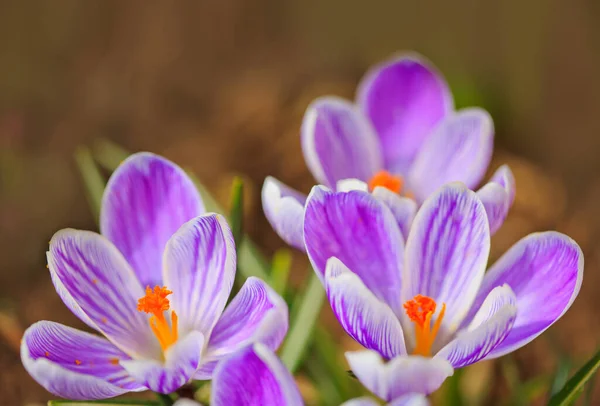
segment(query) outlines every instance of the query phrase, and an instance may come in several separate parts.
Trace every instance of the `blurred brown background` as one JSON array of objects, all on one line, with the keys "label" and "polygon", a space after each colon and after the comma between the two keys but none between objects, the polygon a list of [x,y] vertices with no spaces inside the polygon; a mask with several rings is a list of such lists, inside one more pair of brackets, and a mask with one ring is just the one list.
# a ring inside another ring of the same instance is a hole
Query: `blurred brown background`
[{"label": "blurred brown background", "polygon": [[[214,194],[226,203],[231,177],[238,172],[251,181],[247,229],[268,254],[282,245],[260,213],[259,191],[264,177],[271,174],[306,192],[313,183],[301,157],[298,131],[303,112],[312,98],[331,92],[352,99],[355,85],[368,66],[399,50],[413,49],[429,57],[447,77],[459,106],[480,105],[491,111],[496,123],[496,155],[491,170],[508,161],[517,178],[517,200],[505,227],[495,236],[494,257],[533,230],[558,229],[578,240],[587,256],[583,290],[570,312],[551,330],[553,340],[543,338],[514,355],[521,379],[555,370],[554,345],[568,352],[577,366],[597,348],[600,329],[599,281],[600,186],[600,2],[593,0],[416,1],[300,0],[153,1],[65,0],[56,1],[0,0],[0,280],[0,396],[3,405],[42,404],[49,396],[22,369],[17,351],[21,328],[42,318],[78,325],[53,291],[44,263],[49,236],[62,227],[96,228],[72,155],[76,147],[106,137],[133,151],[150,149],[193,169]],[[507,384],[495,365],[499,395]],[[302,256],[298,255],[298,269],[303,269]]]}]

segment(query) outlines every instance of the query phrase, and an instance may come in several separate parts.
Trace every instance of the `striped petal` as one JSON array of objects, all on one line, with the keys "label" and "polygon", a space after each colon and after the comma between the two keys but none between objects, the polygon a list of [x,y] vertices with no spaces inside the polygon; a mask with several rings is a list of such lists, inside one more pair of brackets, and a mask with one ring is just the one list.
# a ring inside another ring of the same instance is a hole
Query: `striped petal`
[{"label": "striped petal", "polygon": [[269,406],[302,406],[303,402],[297,387],[291,374],[272,351],[263,345],[258,343],[241,349],[220,363],[216,369],[211,391],[211,406],[252,406],[256,405]]},{"label": "striped petal", "polygon": [[47,321],[41,321],[33,325],[26,330],[21,345],[21,356],[24,367],[37,382],[54,395],[64,398],[76,400],[86,400],[110,398],[131,391],[145,390],[145,388],[134,381],[118,362],[122,360],[127,360],[131,358],[117,348],[106,339],[56,323]]},{"label": "striped petal", "polygon": [[290,188],[272,177],[266,177],[262,191],[262,203],[265,216],[277,234],[288,244],[300,250],[304,251],[303,221],[304,215],[304,205],[306,200],[306,196]]},{"label": "striped petal", "polygon": [[79,308],[95,325],[97,329],[105,335],[121,349],[132,356],[153,358],[160,356],[160,348],[150,327],[146,316],[136,310],[137,300],[144,296],[144,291],[129,264],[113,244],[104,237],[94,232],[66,229],[58,232],[52,237],[47,257],[52,278],[59,280],[65,292],[69,295]]},{"label": "striped petal", "polygon": [[168,242],[164,255],[164,284],[172,291],[171,304],[179,319],[179,334],[185,334],[191,331],[201,331],[207,339],[222,313],[230,294],[235,276],[236,264],[236,253],[232,233],[223,217],[216,214],[208,214],[193,219],[183,225]]},{"label": "striped petal", "polygon": [[500,228],[507,216],[509,210],[514,200],[515,192],[515,182],[514,177],[510,169],[507,165],[502,165],[495,173],[489,182],[476,192],[478,196],[484,205],[487,215],[490,227],[490,231],[492,235]]},{"label": "striped petal", "polygon": [[383,202],[390,209],[396,220],[398,226],[405,240],[408,238],[409,231],[417,211],[417,203],[412,199],[400,196],[399,194],[395,193],[384,187],[376,187],[373,192],[373,196]]},{"label": "striped petal", "polygon": [[374,130],[371,124],[355,105],[348,101],[335,97],[322,97],[311,103],[306,111],[301,128],[302,147],[307,165],[318,182],[333,188],[339,180],[350,178],[356,178],[367,182],[375,173],[383,168],[383,164],[380,147]]},{"label": "striped petal", "polygon": [[392,172],[405,174],[419,150],[439,122],[454,109],[451,92],[443,77],[430,62],[421,56],[413,53],[398,57],[373,67],[365,76],[359,85],[357,95],[357,102],[361,109],[372,122],[379,136],[386,168]]},{"label": "striped petal", "polygon": [[112,175],[107,185],[103,198],[100,216],[100,227],[102,234],[114,243],[134,269],[143,286],[153,286],[161,284],[162,276],[162,255],[168,239],[187,221],[204,213],[204,206],[199,194],[192,181],[180,167],[162,157],[149,153],[137,153],[126,159]]}]

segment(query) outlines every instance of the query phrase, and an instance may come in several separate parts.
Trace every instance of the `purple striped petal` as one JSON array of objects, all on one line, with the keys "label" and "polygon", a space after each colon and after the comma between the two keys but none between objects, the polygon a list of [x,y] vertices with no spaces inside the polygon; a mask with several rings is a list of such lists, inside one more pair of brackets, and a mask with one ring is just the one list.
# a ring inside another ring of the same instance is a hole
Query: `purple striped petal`
[{"label": "purple striped petal", "polygon": [[269,406],[302,406],[303,402],[294,380],[291,374],[272,351],[263,345],[259,343],[243,348],[219,363],[212,382],[211,399],[210,406],[252,406],[256,405]]},{"label": "purple striped petal", "polygon": [[[518,314],[513,327],[507,338],[491,352],[488,358],[495,358],[518,349],[534,339],[549,327],[567,311],[575,299],[581,287],[584,261],[582,252],[577,243],[567,236],[557,232],[545,232],[532,234],[520,240],[492,266],[486,275],[474,305],[476,309],[483,300],[495,287],[508,284],[515,293],[517,300]],[[466,320],[470,320],[470,315]]]},{"label": "purple striped petal", "polygon": [[399,356],[386,363],[376,351],[364,350],[366,351],[346,352],[346,358],[353,372],[362,384],[376,395],[387,401],[391,401],[399,397],[411,393],[430,394],[439,388],[446,378],[453,375],[453,369],[447,360],[417,356]]},{"label": "purple striped petal", "polygon": [[396,312],[402,312],[400,297],[400,276],[403,257],[404,239],[390,210],[382,203],[368,193],[356,191],[341,193],[330,192],[321,187],[314,187],[307,201],[304,225],[305,240],[307,252],[315,270],[322,277],[325,271],[326,261],[331,257],[337,257],[353,272],[357,274],[367,287],[381,300],[385,302]]},{"label": "purple striped petal", "polygon": [[458,336],[438,352],[434,357],[445,359],[451,363],[454,368],[460,368],[474,363],[484,358],[495,348],[505,340],[511,329],[517,316],[516,297],[508,285],[502,285],[491,291],[476,314],[466,331],[459,332]]},{"label": "purple striped petal", "polygon": [[338,181],[336,185],[336,191],[339,192],[359,191],[368,192],[368,185],[366,182],[356,179],[351,178],[349,179],[343,179]]},{"label": "purple striped petal", "polygon": [[417,203],[413,200],[409,198],[401,196],[384,187],[376,187],[373,192],[373,196],[374,196],[385,204],[389,208],[396,219],[397,224],[401,231],[405,240],[408,238],[409,231],[416,213],[417,211]]},{"label": "purple striped petal", "polygon": [[151,286],[160,285],[162,280],[162,255],[168,239],[187,221],[204,213],[204,207],[199,194],[192,181],[180,167],[162,157],[149,153],[137,153],[126,159],[110,178],[103,197],[100,219],[101,233],[114,243],[134,269],[143,286]]},{"label": "purple striped petal", "polygon": [[113,397],[131,391],[145,390],[145,388],[134,381],[120,365],[118,361],[130,359],[128,355],[118,349],[106,339],[56,323],[47,321],[42,321],[34,324],[26,330],[21,345],[21,356],[24,367],[37,382],[54,395],[68,399],[81,400],[103,399]]},{"label": "purple striped petal", "polygon": [[47,256],[50,270],[54,279],[59,279],[64,289],[99,330],[121,349],[133,357],[156,357],[160,355],[160,347],[149,325],[146,315],[137,311],[137,300],[144,296],[144,291],[133,271],[125,259],[113,244],[104,237],[93,232],[68,229],[57,232],[52,238]]},{"label": "purple striped petal", "polygon": [[300,250],[304,251],[303,219],[304,217],[304,205],[306,200],[306,196],[290,188],[272,177],[266,177],[262,191],[262,203],[265,216],[277,234],[288,244]]},{"label": "purple striped petal", "polygon": [[130,375],[149,389],[155,392],[166,394],[174,392],[189,381],[198,367],[205,339],[202,333],[195,331],[184,337],[168,348],[165,354],[165,361],[161,362],[153,360],[138,360],[122,361],[121,364]]},{"label": "purple striped petal", "polygon": [[283,299],[263,281],[254,277],[249,277],[240,291],[228,306],[216,325],[210,338],[206,352],[202,359],[202,363],[194,378],[204,380],[210,379],[217,361],[252,342],[261,342],[274,351],[278,349],[288,330],[288,310],[287,305]]},{"label": "purple striped petal", "polygon": [[362,398],[357,398],[351,399],[347,401],[340,405],[341,406],[379,406],[379,403],[371,398],[367,397],[360,397]]},{"label": "purple striped petal", "polygon": [[411,394],[404,395],[400,397],[389,403],[387,406],[429,406],[430,403],[424,395],[416,393],[409,393]]},{"label": "purple striped petal", "polygon": [[402,329],[398,320],[389,306],[375,297],[362,282],[358,276],[347,268],[339,259],[333,257],[328,260],[325,283],[328,299],[335,315],[346,332],[354,339],[366,348],[375,350],[385,358],[390,359],[398,355],[407,354]]},{"label": "purple striped petal", "polygon": [[490,231],[492,235],[500,228],[503,223],[514,200],[515,190],[515,182],[514,177],[510,169],[507,165],[502,165],[495,173],[489,182],[476,192],[484,205],[490,226]]},{"label": "purple striped petal", "polygon": [[201,331],[207,339],[222,313],[231,291],[236,272],[236,256],[234,240],[225,218],[217,214],[208,214],[193,219],[183,225],[172,237],[167,244],[164,255],[164,284],[174,293],[170,298],[172,307],[179,317],[179,334],[186,334],[191,331]]},{"label": "purple striped petal", "polygon": [[459,181],[464,183],[471,189],[475,188],[481,181],[490,163],[493,149],[493,137],[494,133],[493,122],[489,114],[485,110],[478,108],[467,108],[448,116],[436,129],[421,149],[416,157],[407,179],[411,191],[415,193],[417,200],[421,202],[443,185],[450,182]]},{"label": "purple striped petal", "polygon": [[403,287],[403,301],[409,300],[418,294],[431,297],[440,305],[445,302],[446,309],[440,332],[440,337],[445,337],[455,331],[471,307],[483,278],[490,248],[490,234],[484,207],[475,194],[460,183],[452,183],[441,188],[425,202],[417,214],[412,226],[406,248],[406,259],[403,278],[406,282]]},{"label": "purple striped petal", "polygon": [[367,182],[375,173],[383,168],[383,164],[380,147],[374,130],[370,122],[359,110],[355,105],[348,101],[337,97],[323,97],[315,100],[308,107],[303,120],[301,131],[302,148],[307,165],[318,182],[333,188],[339,180],[350,178],[356,178]]},{"label": "purple striped petal", "polygon": [[411,53],[375,66],[365,75],[358,88],[357,101],[363,111],[371,120],[380,138],[386,169],[396,173],[406,173],[418,151],[436,126],[453,108],[452,95],[442,75],[422,56]]}]

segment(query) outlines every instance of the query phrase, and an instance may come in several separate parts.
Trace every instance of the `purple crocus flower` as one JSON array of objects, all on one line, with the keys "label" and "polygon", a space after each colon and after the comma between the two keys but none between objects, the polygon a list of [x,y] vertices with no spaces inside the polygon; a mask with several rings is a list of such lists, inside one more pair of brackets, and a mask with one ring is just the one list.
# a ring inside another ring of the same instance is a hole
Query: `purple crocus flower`
[{"label": "purple crocus flower", "polygon": [[287,332],[288,316],[286,303],[261,280],[250,277],[225,310],[235,276],[236,255],[232,234],[224,218],[215,214],[205,214],[201,199],[192,182],[179,167],[161,157],[141,152],[130,157],[114,172],[104,193],[101,217],[101,234],[71,229],[62,230],[53,235],[47,255],[50,274],[57,292],[69,309],[91,328],[105,337],[81,331],[50,321],[41,321],[28,328],[22,340],[21,356],[24,366],[34,379],[50,392],[60,397],[81,400],[110,398],[130,391],[151,390],[168,394],[192,379],[210,379],[218,360],[251,342],[261,341],[275,350]]},{"label": "purple crocus flower", "polygon": [[[294,378],[271,349],[260,343],[255,343],[239,350],[222,361],[216,369],[212,383],[210,406],[252,406],[256,405],[267,406],[303,406],[304,404]],[[428,402],[422,394],[409,394],[393,401],[389,406],[427,406]],[[359,398],[345,402],[342,406],[366,406],[379,405],[374,401],[368,398]],[[197,402],[187,399],[179,399],[174,406],[201,406]]]},{"label": "purple crocus flower", "polygon": [[[454,109],[451,92],[442,75],[424,58],[414,53],[397,57],[372,68],[360,82],[355,103],[336,97],[323,97],[315,100],[307,109],[301,128],[301,143],[306,163],[318,183],[339,191],[351,189],[368,190],[389,206],[400,225],[405,237],[419,204],[442,185],[454,181],[461,181],[471,189],[476,188],[483,178],[490,162],[493,149],[493,121],[487,112],[479,108]],[[274,229],[285,242],[301,250],[305,249],[302,231],[303,212],[306,196],[269,176],[263,185],[262,198],[264,213]],[[479,193],[489,217],[492,234],[501,226],[514,199],[514,178],[508,166],[501,166]]]},{"label": "purple crocus flower", "polygon": [[390,209],[370,194],[358,191],[334,192],[318,186],[314,187],[307,201],[304,228],[307,252],[315,270],[324,283],[332,309],[345,331],[368,350],[346,355],[351,368],[365,386],[380,397],[390,401],[408,391],[427,394],[437,389],[453,370],[479,361],[498,357],[524,346],[548,328],[568,310],[580,290],[583,274],[583,255],[578,245],[567,236],[557,232],[534,233],[519,241],[485,273],[490,247],[490,230],[484,205],[476,193],[460,183],[451,183],[442,187],[425,201],[416,216],[406,243]]}]

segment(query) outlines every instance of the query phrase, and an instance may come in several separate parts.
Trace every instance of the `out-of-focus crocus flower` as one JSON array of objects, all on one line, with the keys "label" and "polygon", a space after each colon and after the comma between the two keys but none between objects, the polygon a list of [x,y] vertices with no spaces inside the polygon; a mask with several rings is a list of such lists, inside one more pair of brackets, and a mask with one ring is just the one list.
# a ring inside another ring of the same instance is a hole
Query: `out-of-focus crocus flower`
[{"label": "out-of-focus crocus flower", "polygon": [[[336,97],[323,97],[314,101],[306,111],[301,130],[301,143],[306,163],[318,183],[339,191],[354,189],[367,190],[388,205],[400,224],[405,237],[418,207],[429,195],[444,184],[455,181],[463,182],[471,189],[476,188],[484,177],[492,156],[494,131],[492,118],[481,108],[454,109],[451,92],[442,75],[424,57],[408,53],[371,68],[359,85],[355,103]],[[269,176],[263,185],[262,198],[264,213],[274,229],[285,242],[304,251],[302,219],[306,196]],[[499,168],[488,183],[479,190],[493,233],[501,226],[514,199],[514,178],[507,165]]]},{"label": "out-of-focus crocus flower", "polygon": [[567,236],[557,232],[534,233],[519,241],[485,273],[490,247],[490,230],[484,205],[477,195],[461,183],[451,183],[442,187],[425,201],[416,216],[405,246],[400,230],[390,209],[370,194],[357,191],[335,192],[316,186],[308,197],[304,227],[307,251],[314,268],[324,282],[331,307],[344,329],[368,350],[346,354],[354,373],[368,389],[386,400],[394,399],[406,392],[432,393],[457,368],[512,352],[530,342],[548,328],[568,310],[580,290],[583,274],[583,255],[578,245]]},{"label": "out-of-focus crocus flower", "polygon": [[[219,363],[212,382],[210,406],[252,406],[256,405],[267,406],[303,406],[304,404],[294,378],[271,349],[260,343],[255,343],[239,350]],[[391,406],[427,406],[427,401],[422,394],[409,394],[389,404]],[[359,398],[345,402],[342,406],[369,406],[379,404],[368,398]],[[197,402],[187,399],[179,399],[174,406],[200,406]]]},{"label": "out-of-focus crocus flower", "polygon": [[21,356],[24,366],[34,379],[50,392],[60,397],[81,400],[108,398],[131,391],[151,390],[168,394],[192,379],[209,379],[219,359],[257,339],[272,348],[277,348],[287,332],[288,319],[286,303],[260,279],[249,278],[239,293],[225,309],[235,276],[236,256],[232,234],[224,218],[215,214],[205,214],[202,202],[192,182],[179,167],[160,157],[147,153],[130,156],[114,173],[104,194],[101,216],[101,234],[71,229],[62,230],[53,235],[47,255],[50,274],[57,292],[69,309],[87,325],[105,337],[84,332],[51,321],[41,321],[28,328],[22,340]]}]

